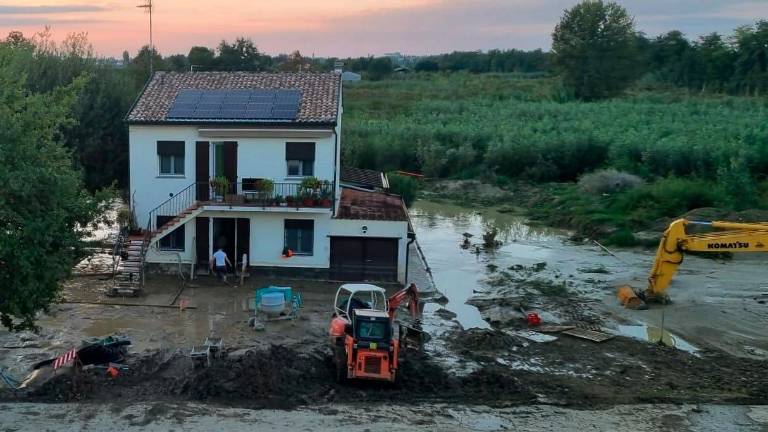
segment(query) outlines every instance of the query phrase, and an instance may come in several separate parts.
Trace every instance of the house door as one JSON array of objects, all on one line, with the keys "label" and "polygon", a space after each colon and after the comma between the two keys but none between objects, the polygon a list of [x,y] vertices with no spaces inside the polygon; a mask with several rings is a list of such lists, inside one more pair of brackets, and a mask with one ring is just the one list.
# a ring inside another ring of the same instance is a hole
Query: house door
[{"label": "house door", "polygon": [[213,218],[213,234],[212,238],[213,242],[212,252],[222,249],[226,254],[230,261],[230,262],[235,263],[235,229],[236,219],[232,218]]},{"label": "house door", "polygon": [[238,271],[241,270],[243,254],[250,256],[250,219],[246,218],[213,218],[213,246],[211,254],[220,248],[222,248],[232,263],[237,266]]},{"label": "house door", "polygon": [[331,237],[331,275],[333,279],[349,281],[396,281],[398,266],[398,239],[378,238],[343,237]]}]

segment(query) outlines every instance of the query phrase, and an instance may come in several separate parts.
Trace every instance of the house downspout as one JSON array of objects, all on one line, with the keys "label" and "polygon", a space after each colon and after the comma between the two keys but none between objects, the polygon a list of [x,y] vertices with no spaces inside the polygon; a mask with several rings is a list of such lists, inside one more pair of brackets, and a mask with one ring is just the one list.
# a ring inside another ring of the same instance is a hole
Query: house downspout
[{"label": "house downspout", "polygon": [[333,170],[334,186],[333,209],[332,214],[335,217],[337,214],[339,196],[335,196],[338,189],[340,192],[340,178],[338,178],[337,168],[338,158],[337,156],[338,152],[338,134],[336,128],[333,129],[334,139],[334,166]]},{"label": "house downspout", "polygon": [[409,262],[409,258],[410,248],[411,244],[415,242],[416,238],[415,233],[408,233],[408,236],[409,240],[406,245],[406,254],[405,273],[405,277],[404,286],[408,286],[408,278]]}]

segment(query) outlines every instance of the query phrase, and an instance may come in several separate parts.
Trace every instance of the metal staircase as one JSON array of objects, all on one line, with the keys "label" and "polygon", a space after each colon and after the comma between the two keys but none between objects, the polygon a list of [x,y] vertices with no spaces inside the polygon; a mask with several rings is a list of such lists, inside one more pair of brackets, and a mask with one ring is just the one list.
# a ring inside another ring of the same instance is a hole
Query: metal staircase
[{"label": "metal staircase", "polygon": [[[133,236],[119,235],[115,245],[113,267],[113,285],[107,294],[111,296],[128,296],[133,297],[139,295],[145,282],[146,255],[152,245],[202,212],[203,208],[196,199],[196,184],[193,183],[149,212],[147,227],[142,234]],[[173,217],[158,227],[157,222],[158,216]]]}]

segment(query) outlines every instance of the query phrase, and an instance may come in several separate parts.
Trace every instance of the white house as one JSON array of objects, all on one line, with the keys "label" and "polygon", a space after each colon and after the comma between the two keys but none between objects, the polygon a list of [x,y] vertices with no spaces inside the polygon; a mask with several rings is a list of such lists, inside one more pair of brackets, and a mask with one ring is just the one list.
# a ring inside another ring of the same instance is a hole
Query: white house
[{"label": "white house", "polygon": [[252,270],[317,273],[319,277],[343,280],[387,280],[405,283],[408,243],[411,238],[407,212],[400,198],[386,193],[386,177],[378,173],[351,169],[348,182],[343,178],[340,163],[341,146],[342,90],[340,74],[330,73],[156,72],[128,114],[130,163],[130,190],[134,210],[147,245],[145,259],[149,264],[196,264],[204,270],[213,251],[221,246],[239,268],[244,256]]}]

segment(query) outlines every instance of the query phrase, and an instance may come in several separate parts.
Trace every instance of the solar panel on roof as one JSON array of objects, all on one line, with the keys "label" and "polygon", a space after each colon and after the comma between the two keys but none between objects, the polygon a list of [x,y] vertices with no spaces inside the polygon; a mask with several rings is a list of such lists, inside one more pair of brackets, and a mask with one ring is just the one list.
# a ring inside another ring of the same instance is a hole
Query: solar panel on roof
[{"label": "solar panel on roof", "polygon": [[166,117],[170,119],[188,119],[233,120],[241,121],[250,120],[294,120],[298,114],[302,91],[293,89],[288,90],[256,89],[210,90],[184,89],[179,91]]}]

